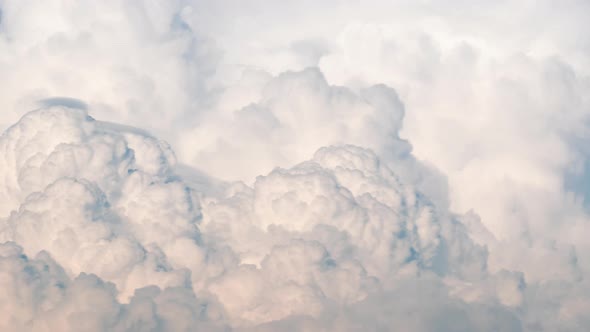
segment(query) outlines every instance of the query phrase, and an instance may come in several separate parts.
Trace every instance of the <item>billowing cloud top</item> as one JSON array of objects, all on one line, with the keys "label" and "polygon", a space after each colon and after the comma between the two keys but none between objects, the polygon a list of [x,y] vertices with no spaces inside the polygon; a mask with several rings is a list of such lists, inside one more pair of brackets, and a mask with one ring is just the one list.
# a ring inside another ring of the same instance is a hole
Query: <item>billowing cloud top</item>
[{"label": "billowing cloud top", "polygon": [[[342,324],[338,308],[375,305],[384,292],[398,292],[400,283],[420,281],[415,287],[447,288],[461,293],[457,299],[440,293],[441,299],[461,306],[462,292],[470,293],[469,301],[489,301],[514,322],[514,314],[500,306],[519,307],[523,300],[524,281],[518,272],[489,273],[486,266],[487,250],[470,239],[461,218],[436,205],[410,184],[406,184],[369,149],[348,145],[319,148],[312,159],[288,169],[276,169],[266,176],[259,176],[252,187],[239,183],[228,185],[219,196],[206,196],[173,174],[174,156],[167,145],[139,130],[93,120],[84,110],[54,106],[30,112],[2,135],[2,211],[3,271],[6,275],[3,329],[77,330],[82,316],[91,330],[143,329],[146,323],[165,330],[209,324],[216,327],[246,327],[300,317],[291,323],[297,325],[311,319],[313,324]],[[488,328],[486,321],[465,321],[460,324]],[[150,310],[135,307],[136,303],[148,301]],[[165,301],[178,301],[182,300],[182,309]],[[427,324],[441,324],[435,316]]]},{"label": "billowing cloud top", "polygon": [[0,0],[0,155],[0,331],[385,331],[584,331],[590,324],[590,269],[587,125],[590,90],[586,1],[571,1],[558,8],[545,1],[529,4],[451,1],[446,4],[404,1],[358,3],[345,1],[310,2],[228,1],[111,2],[30,1]]}]

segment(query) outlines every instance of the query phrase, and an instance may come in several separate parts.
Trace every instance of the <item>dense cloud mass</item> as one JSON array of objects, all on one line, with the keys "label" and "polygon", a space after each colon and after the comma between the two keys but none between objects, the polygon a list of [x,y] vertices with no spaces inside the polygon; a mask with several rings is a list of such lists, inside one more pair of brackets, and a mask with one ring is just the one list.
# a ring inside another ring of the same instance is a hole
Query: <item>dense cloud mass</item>
[{"label": "dense cloud mass", "polygon": [[0,1],[0,259],[0,331],[585,331],[590,324],[590,247],[588,117],[590,113],[590,36],[586,27],[590,11],[587,1],[488,2],[372,1],[232,1]]},{"label": "dense cloud mass", "polygon": [[[341,310],[358,311],[354,307],[388,306],[386,293],[402,292],[399,284],[410,283],[421,292],[431,292],[440,302],[416,317],[415,322],[405,322],[409,328],[428,330],[440,324],[457,324],[459,328],[492,330],[493,315],[505,315],[512,330],[521,327],[511,308],[521,306],[525,283],[519,272],[488,273],[486,248],[471,241],[460,217],[435,204],[410,184],[406,184],[370,150],[350,145],[323,147],[310,160],[288,169],[277,168],[267,175],[257,177],[252,187],[239,183],[225,185],[220,195],[208,196],[174,174],[174,156],[167,145],[141,131],[94,120],[84,110],[55,106],[30,112],[2,135],[2,215],[1,237],[3,244],[4,329],[77,330],[84,325],[90,330],[175,330],[207,324],[211,327],[250,327],[292,318],[293,329],[300,324],[327,324],[335,329],[348,329],[385,314],[372,310],[348,323]],[[418,310],[415,304],[402,301],[389,310]],[[484,303],[472,308],[462,300]],[[453,298],[440,289],[459,292]],[[459,316],[447,323],[448,314]],[[471,311],[481,319],[471,321]]]}]

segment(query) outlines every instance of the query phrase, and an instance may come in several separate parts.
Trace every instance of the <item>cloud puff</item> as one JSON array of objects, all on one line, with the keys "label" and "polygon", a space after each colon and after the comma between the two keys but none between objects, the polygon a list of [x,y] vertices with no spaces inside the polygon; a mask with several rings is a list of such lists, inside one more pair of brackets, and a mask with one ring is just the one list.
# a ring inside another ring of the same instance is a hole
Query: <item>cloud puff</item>
[{"label": "cloud puff", "polygon": [[[203,123],[190,132],[184,134],[182,139],[196,142],[196,146],[184,146],[181,152],[181,158],[195,165],[203,165],[205,171],[222,178],[237,180],[250,180],[263,171],[269,171],[277,165],[289,166],[302,160],[324,145],[349,143],[371,148],[385,156],[403,156],[409,154],[410,146],[398,137],[404,114],[403,106],[394,90],[385,86],[374,86],[363,90],[358,94],[345,87],[330,86],[320,71],[311,68],[300,72],[288,72],[275,77],[262,76],[256,72],[247,72],[242,79],[246,82],[255,80],[260,88],[254,95],[259,95],[259,99],[243,107],[233,108],[232,101],[241,89],[237,87],[226,91],[220,100],[220,110],[204,116]],[[231,160],[244,165],[238,171],[227,163],[228,151],[232,151]]]},{"label": "cloud puff", "polygon": [[[67,261],[66,271],[74,275],[83,272],[95,273],[110,280],[118,280],[121,291],[125,292],[125,283],[131,282],[135,288],[140,281],[147,284],[184,285],[188,277],[187,271],[172,271],[166,268],[167,262],[160,262],[160,249],[181,237],[197,241],[199,233],[195,223],[199,216],[199,207],[193,201],[187,188],[169,179],[169,169],[173,161],[172,152],[160,141],[125,128],[95,121],[82,110],[55,107],[30,113],[3,135],[0,145],[6,152],[2,159],[3,196],[2,215],[6,216],[1,236],[4,240],[17,241],[28,255],[33,256],[46,249],[59,262]],[[156,280],[150,281],[144,269],[153,270]],[[141,244],[157,246],[156,252],[150,252]],[[168,204],[165,199],[171,200],[174,204]]]},{"label": "cloud puff", "polygon": [[44,250],[32,259],[22,253],[22,248],[10,241],[0,246],[0,273],[2,280],[3,295],[1,305],[3,313],[0,317],[0,326],[3,330],[12,331],[180,331],[191,330],[198,326],[212,331],[217,329],[204,319],[204,308],[202,302],[195,298],[194,293],[184,288],[169,288],[163,291],[155,286],[137,289],[128,303],[122,304],[117,299],[116,285],[102,280],[93,275],[82,273],[73,279],[69,278],[62,268]]}]

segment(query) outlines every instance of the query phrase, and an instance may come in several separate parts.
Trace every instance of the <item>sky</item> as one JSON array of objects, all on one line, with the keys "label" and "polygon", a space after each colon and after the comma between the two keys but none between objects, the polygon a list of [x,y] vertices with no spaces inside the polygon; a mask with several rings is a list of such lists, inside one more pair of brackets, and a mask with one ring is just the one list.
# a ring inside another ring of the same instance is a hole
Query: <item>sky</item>
[{"label": "sky", "polygon": [[0,331],[585,331],[590,324],[590,105],[590,3],[584,0],[540,1],[327,0],[323,1],[211,0],[132,1],[0,0]]}]

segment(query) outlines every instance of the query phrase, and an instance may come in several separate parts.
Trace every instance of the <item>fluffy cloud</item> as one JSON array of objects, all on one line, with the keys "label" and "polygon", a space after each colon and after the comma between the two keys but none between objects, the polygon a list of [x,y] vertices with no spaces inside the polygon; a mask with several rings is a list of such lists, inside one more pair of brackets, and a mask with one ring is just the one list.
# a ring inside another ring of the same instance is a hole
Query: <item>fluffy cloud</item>
[{"label": "fluffy cloud", "polygon": [[22,248],[10,241],[0,246],[0,271],[3,293],[1,305],[3,312],[0,321],[0,328],[9,331],[184,331],[192,330],[197,326],[211,331],[219,328],[210,324],[204,316],[203,303],[196,298],[192,292],[184,288],[169,288],[163,291],[154,286],[137,289],[128,303],[122,304],[117,299],[116,285],[102,280],[93,275],[82,273],[73,279],[69,278],[62,268],[43,250],[33,259],[23,254]]},{"label": "fluffy cloud", "polygon": [[[56,97],[71,97],[83,100],[94,108],[94,115],[119,123],[132,123],[143,128],[158,130],[182,124],[184,116],[200,108],[207,98],[205,80],[214,68],[218,51],[211,43],[194,32],[182,21],[182,1],[169,1],[162,3],[145,1],[132,4],[121,1],[114,1],[94,4],[62,1],[53,1],[41,3],[37,1],[1,1],[0,5],[3,15],[0,23],[0,69],[3,73],[3,87],[0,95],[2,112],[0,126],[4,128],[13,123],[30,109],[36,108],[39,100]],[[162,126],[154,124],[151,120],[151,114],[159,114]],[[36,83],[21,85],[23,76]]]},{"label": "fluffy cloud", "polygon": [[[120,290],[125,292],[125,283],[135,279],[133,291],[138,283],[170,285],[183,285],[188,277],[187,271],[167,271],[167,262],[159,262],[159,251],[149,252],[140,243],[163,247],[179,237],[197,239],[199,235],[195,223],[199,215],[199,206],[194,206],[187,188],[167,179],[171,152],[159,141],[148,136],[94,121],[82,110],[56,107],[37,111],[26,116],[3,135],[0,145],[5,153],[2,159],[3,196],[2,215],[6,217],[1,236],[4,241],[17,241],[31,257],[46,250],[59,262],[68,261],[72,263],[65,266],[66,271],[74,275],[84,272],[95,273],[100,276],[119,281]],[[150,280],[143,269],[154,270],[154,280]],[[173,204],[168,204],[167,199],[172,200]],[[164,266],[158,270],[158,263]]]},{"label": "fluffy cloud", "polygon": [[[202,326],[212,329],[228,327],[250,329],[304,328],[353,329],[357,326],[398,326],[426,331],[442,325],[449,329],[520,330],[529,323],[545,327],[549,322],[538,319],[536,309],[528,313],[529,286],[520,271],[493,272],[487,269],[488,250],[471,239],[469,234],[484,235],[477,217],[456,215],[444,205],[437,205],[410,183],[406,183],[371,150],[350,145],[319,148],[311,160],[258,177],[252,187],[239,182],[221,185],[214,195],[199,191],[174,173],[174,156],[166,144],[139,130],[93,120],[84,110],[54,106],[29,113],[2,135],[0,146],[7,152],[2,159],[4,185],[1,226],[4,298],[2,323],[7,329],[114,330],[185,330]],[[585,302],[562,295],[559,318],[576,326]],[[558,291],[565,295],[577,283],[564,280]],[[415,316],[401,321],[407,311],[417,312]],[[428,306],[419,305],[428,298]]]},{"label": "fluffy cloud", "polygon": [[0,0],[0,128],[7,129],[0,138],[0,247],[2,295],[0,325],[2,330],[115,330],[357,330],[361,329],[442,330],[583,331],[590,308],[587,168],[588,60],[586,1],[569,1],[557,7],[547,1],[517,3],[380,1],[277,2],[251,1],[248,6],[236,1],[105,2],[29,1]]},{"label": "fluffy cloud", "polygon": [[[587,251],[586,242],[574,234],[587,234],[587,153],[588,79],[590,68],[587,39],[588,2],[571,0],[556,8],[549,0],[529,3],[470,1],[428,2],[374,0],[360,4],[344,1],[328,1],[321,5],[302,2],[271,4],[260,0],[247,9],[228,0],[216,5],[201,3],[195,5],[195,16],[187,15],[185,19],[193,28],[213,35],[226,52],[224,61],[280,76],[283,71],[315,66],[320,68],[329,84],[347,86],[349,90],[359,91],[375,84],[384,83],[395,88],[408,110],[401,136],[411,141],[416,156],[433,164],[448,177],[451,203],[454,210],[464,212],[474,209],[482,218],[483,223],[502,244],[487,243],[494,255],[492,264],[497,267],[515,267],[527,263],[527,258],[513,259],[515,251],[535,256],[552,256],[554,261],[565,261],[571,246]],[[245,100],[259,104],[266,98],[250,92]],[[530,274],[537,279],[551,278],[540,268]],[[502,248],[513,243],[528,243],[523,246],[516,246],[504,252]],[[232,86],[244,92],[242,81]],[[253,43],[248,36],[257,36]]]},{"label": "fluffy cloud", "polygon": [[[4,201],[1,237],[6,243],[7,281],[26,283],[22,287],[7,285],[7,289],[25,292],[28,302],[19,308],[11,296],[5,304],[6,326],[29,326],[40,330],[35,324],[56,324],[73,328],[81,323],[76,321],[43,323],[45,311],[64,310],[70,315],[92,315],[88,329],[107,329],[122,323],[118,317],[125,306],[134,304],[141,293],[160,295],[159,291],[137,290],[143,287],[159,287],[189,294],[188,311],[201,293],[207,306],[212,306],[213,314],[176,311],[163,304],[162,311],[172,311],[189,319],[217,319],[219,325],[248,326],[296,316],[318,317],[335,306],[353,305],[395,285],[395,278],[412,278],[424,273],[477,282],[486,278],[486,249],[471,241],[456,217],[443,208],[441,212],[423,195],[406,185],[369,150],[353,146],[328,147],[320,149],[311,160],[289,169],[276,169],[266,176],[258,177],[252,188],[239,183],[228,186],[220,197],[201,197],[173,173],[173,153],[164,143],[138,130],[93,120],[84,110],[55,106],[29,113],[5,132],[0,141],[4,152],[2,172]],[[78,313],[85,309],[74,304],[88,296],[96,297],[95,313]],[[37,275],[34,282],[15,272]],[[36,297],[48,300],[49,304],[36,301]],[[37,257],[31,263],[27,257]]]},{"label": "fluffy cloud", "polygon": [[[231,103],[240,87],[229,89],[220,99],[220,111],[203,116],[203,124],[183,136],[183,141],[195,141],[197,146],[184,146],[181,157],[195,165],[205,165],[205,171],[221,178],[236,180],[250,180],[259,174],[260,170],[269,171],[278,165],[289,166],[306,158],[322,145],[341,144],[354,144],[370,148],[384,156],[405,156],[409,154],[410,146],[398,137],[404,114],[403,106],[394,90],[383,85],[370,87],[357,94],[346,88],[329,85],[318,69],[308,69],[300,72],[286,72],[277,77],[261,76],[256,72],[247,72],[241,80],[246,81],[254,80],[258,81],[260,99],[238,109]],[[237,171],[226,162],[227,151],[233,151],[232,161],[245,165]]]}]

